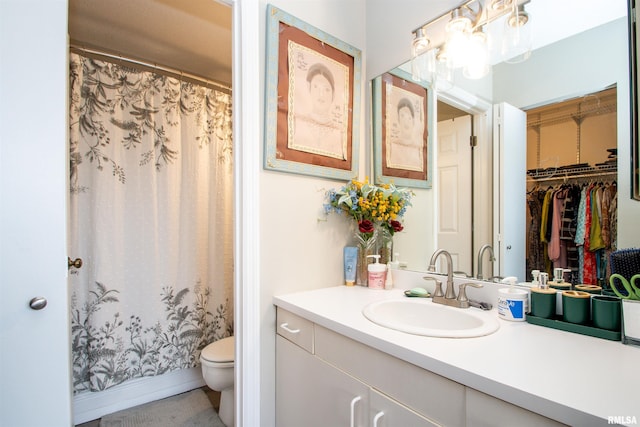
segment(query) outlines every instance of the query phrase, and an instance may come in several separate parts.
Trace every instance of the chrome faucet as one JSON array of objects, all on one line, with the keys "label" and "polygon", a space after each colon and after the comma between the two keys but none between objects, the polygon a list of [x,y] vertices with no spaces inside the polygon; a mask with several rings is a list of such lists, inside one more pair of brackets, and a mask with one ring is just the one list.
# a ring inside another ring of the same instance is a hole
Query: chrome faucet
[{"label": "chrome faucet", "polygon": [[482,262],[483,256],[485,251],[488,250],[490,254],[490,256],[489,260],[494,263],[495,259],[494,252],[492,248],[489,244],[484,244],[480,249],[478,254],[477,265],[478,270],[477,271],[477,279],[483,279],[483,271]]},{"label": "chrome faucet", "polygon": [[442,284],[440,281],[436,281],[436,288],[432,298],[432,302],[460,308],[469,308],[470,302],[466,294],[466,287],[471,286],[477,288],[483,287],[483,285],[478,283],[467,283],[461,284],[458,296],[456,297],[453,280],[453,264],[451,254],[447,251],[443,249],[439,249],[432,255],[428,269],[429,272],[436,272],[435,262],[440,255],[444,255],[447,263],[447,282],[445,294],[442,291]]}]

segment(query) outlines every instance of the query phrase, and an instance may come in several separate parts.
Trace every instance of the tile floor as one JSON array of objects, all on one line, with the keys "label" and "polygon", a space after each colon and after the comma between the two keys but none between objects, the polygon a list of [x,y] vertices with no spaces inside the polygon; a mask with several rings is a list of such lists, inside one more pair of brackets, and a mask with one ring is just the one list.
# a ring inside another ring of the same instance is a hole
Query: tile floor
[{"label": "tile floor", "polygon": [[[214,391],[205,385],[202,389],[207,395],[215,410],[218,411],[219,409],[220,392]],[[98,419],[89,422],[76,425],[75,427],[100,427],[100,420]]]}]

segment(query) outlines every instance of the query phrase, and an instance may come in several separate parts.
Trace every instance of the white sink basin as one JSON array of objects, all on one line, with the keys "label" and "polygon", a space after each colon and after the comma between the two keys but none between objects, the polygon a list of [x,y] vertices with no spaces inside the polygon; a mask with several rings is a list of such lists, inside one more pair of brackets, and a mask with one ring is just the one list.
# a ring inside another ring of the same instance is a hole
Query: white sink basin
[{"label": "white sink basin", "polygon": [[368,305],[363,309],[364,316],[372,322],[384,327],[416,335],[435,337],[460,338],[477,337],[491,334],[500,327],[495,312],[483,312],[476,309],[467,309],[455,308],[433,303],[430,299],[404,299],[402,300],[387,300],[375,302]]}]

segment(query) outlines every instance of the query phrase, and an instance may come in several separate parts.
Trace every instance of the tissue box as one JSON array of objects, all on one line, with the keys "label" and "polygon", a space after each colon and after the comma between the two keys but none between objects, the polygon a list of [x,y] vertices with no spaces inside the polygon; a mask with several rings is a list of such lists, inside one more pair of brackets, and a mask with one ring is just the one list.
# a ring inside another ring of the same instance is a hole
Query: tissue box
[{"label": "tissue box", "polygon": [[640,345],[640,301],[624,299],[622,301],[622,342],[625,344]]}]

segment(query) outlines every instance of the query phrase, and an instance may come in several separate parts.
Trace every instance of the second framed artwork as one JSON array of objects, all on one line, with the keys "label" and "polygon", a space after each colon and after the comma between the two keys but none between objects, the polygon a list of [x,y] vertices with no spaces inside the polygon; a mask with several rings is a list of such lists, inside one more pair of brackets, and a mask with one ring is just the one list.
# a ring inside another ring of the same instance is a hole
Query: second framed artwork
[{"label": "second framed artwork", "polygon": [[428,86],[412,81],[409,75],[401,70],[395,70],[375,78],[373,82],[373,108],[374,178],[376,183],[393,183],[398,186],[404,186],[418,188],[431,188],[432,184],[432,149],[431,138],[433,123],[432,94]]}]

